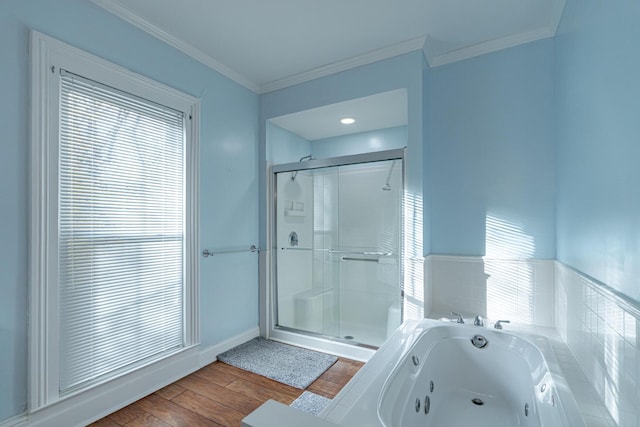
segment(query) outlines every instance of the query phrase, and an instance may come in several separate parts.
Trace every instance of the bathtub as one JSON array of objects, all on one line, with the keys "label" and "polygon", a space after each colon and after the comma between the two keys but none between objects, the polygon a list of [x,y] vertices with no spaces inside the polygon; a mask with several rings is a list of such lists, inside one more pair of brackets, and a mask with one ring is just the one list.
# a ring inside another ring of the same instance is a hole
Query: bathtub
[{"label": "bathtub", "polygon": [[524,333],[515,334],[482,327],[425,319],[420,321],[408,321],[388,340],[320,415],[325,420],[342,426],[413,427],[469,426],[480,427],[585,427],[576,404],[558,368],[549,343],[542,337]]}]

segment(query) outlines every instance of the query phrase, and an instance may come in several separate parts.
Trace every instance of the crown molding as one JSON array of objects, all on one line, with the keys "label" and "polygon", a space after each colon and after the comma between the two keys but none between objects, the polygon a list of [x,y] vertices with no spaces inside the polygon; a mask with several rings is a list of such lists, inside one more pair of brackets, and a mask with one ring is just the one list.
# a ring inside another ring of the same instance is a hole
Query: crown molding
[{"label": "crown molding", "polygon": [[555,2],[554,1],[554,6],[551,15],[550,23],[549,27],[553,30],[554,35],[556,34],[559,27],[564,10],[566,2],[566,0],[560,0]]},{"label": "crown molding", "polygon": [[95,4],[127,22],[144,31],[156,38],[180,51],[237,83],[256,93],[260,93],[260,86],[252,81],[206,54],[192,45],[183,41],[130,11],[118,4],[108,0],[90,0]]},{"label": "crown molding", "polygon": [[506,49],[531,42],[555,36],[555,29],[547,27],[528,32],[500,38],[481,43],[442,54],[433,56],[429,56],[425,50],[425,53],[429,66],[433,68],[470,58]]},{"label": "crown molding", "polygon": [[422,36],[319,67],[287,77],[262,84],[258,84],[213,58],[192,45],[183,41],[130,11],[112,0],[90,0],[96,5],[153,36],[257,94],[264,94],[354,68],[390,58],[417,50],[422,50],[428,66],[432,68],[539,40],[555,36],[567,0],[560,0],[555,3],[548,26],[524,33],[513,35],[492,40],[438,55],[428,54],[428,36]]},{"label": "crown molding", "polygon": [[545,27],[530,31],[500,38],[481,43],[442,54],[438,55],[430,55],[428,51],[428,38],[425,44],[424,51],[429,67],[433,68],[455,62],[505,49],[555,36],[560,23],[565,6],[566,0],[555,1],[548,25]]},{"label": "crown molding", "polygon": [[326,76],[351,69],[360,66],[391,58],[396,56],[414,51],[423,49],[426,41],[426,36],[422,36],[379,49],[374,50],[367,53],[306,71],[292,76],[266,83],[261,86],[261,93],[267,93]]},{"label": "crown molding", "polygon": [[256,93],[263,94],[353,68],[386,59],[413,51],[423,49],[427,36],[413,39],[330,64],[288,77],[260,85],[254,82],[211,57],[192,45],[183,41],[120,5],[110,0],[90,0],[95,4],[100,7],[187,55]]}]

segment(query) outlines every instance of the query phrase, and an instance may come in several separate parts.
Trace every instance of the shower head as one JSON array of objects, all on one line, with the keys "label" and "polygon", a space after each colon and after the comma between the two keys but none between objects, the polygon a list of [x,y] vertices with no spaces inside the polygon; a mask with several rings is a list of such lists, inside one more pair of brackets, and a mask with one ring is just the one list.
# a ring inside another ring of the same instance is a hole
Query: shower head
[{"label": "shower head", "polygon": [[395,164],[395,160],[392,160],[390,168],[388,173],[386,182],[382,188],[383,191],[391,191],[392,189],[392,187],[390,185],[391,174],[392,174]]}]

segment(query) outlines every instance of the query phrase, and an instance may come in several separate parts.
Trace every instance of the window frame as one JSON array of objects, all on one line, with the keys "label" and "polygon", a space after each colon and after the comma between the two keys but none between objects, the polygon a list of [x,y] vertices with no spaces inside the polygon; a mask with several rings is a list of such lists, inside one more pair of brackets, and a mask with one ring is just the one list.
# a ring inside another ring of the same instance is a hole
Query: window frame
[{"label": "window frame", "polygon": [[184,281],[184,347],[173,354],[181,353],[199,344],[199,259],[198,255],[199,241],[199,125],[200,103],[196,98],[40,33],[31,31],[31,80],[30,193],[29,277],[30,297],[29,320],[29,396],[30,410],[40,409],[141,368],[158,362],[151,362],[63,396],[59,392],[59,341],[58,226],[58,170],[59,106],[60,95],[59,70],[64,69],[131,94],[172,108],[185,113],[185,154]]}]

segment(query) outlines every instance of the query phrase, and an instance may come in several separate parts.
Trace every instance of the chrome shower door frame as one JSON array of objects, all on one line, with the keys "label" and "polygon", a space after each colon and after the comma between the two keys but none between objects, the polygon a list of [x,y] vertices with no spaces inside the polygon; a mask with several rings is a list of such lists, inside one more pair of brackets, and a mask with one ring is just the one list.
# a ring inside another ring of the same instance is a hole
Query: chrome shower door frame
[{"label": "chrome shower door frame", "polygon": [[[266,327],[266,336],[272,339],[329,352],[358,360],[368,360],[374,352],[373,348],[367,345],[359,345],[334,337],[301,330],[278,326],[277,269],[277,249],[276,245],[277,227],[277,212],[278,200],[276,175],[282,173],[361,164],[393,160],[400,160],[402,168],[401,177],[402,186],[401,203],[404,203],[406,177],[405,162],[405,148],[322,159],[316,159],[305,161],[274,165],[268,167],[268,219],[267,246],[269,255],[265,261],[268,266],[265,270],[266,278],[265,301]],[[402,237],[399,242],[400,248],[400,270],[399,274],[400,286],[398,290],[401,299],[400,304],[401,310],[404,306],[404,278],[405,250]],[[400,216],[401,236],[405,227],[404,208],[400,206]],[[401,320],[404,320],[404,315],[401,311]]]}]

